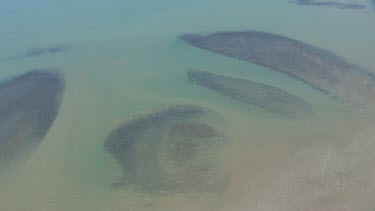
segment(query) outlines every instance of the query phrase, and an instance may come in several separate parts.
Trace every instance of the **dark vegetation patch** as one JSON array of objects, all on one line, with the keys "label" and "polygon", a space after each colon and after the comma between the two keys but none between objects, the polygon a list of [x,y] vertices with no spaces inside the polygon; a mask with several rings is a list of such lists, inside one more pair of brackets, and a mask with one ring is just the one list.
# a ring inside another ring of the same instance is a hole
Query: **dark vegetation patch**
[{"label": "dark vegetation patch", "polygon": [[197,70],[190,70],[187,72],[188,80],[192,83],[197,84],[224,95],[231,97],[233,99],[253,105],[257,106],[270,112],[290,117],[298,117],[312,112],[312,108],[309,103],[298,97],[290,94],[278,88],[252,81],[226,76],[211,73]]},{"label": "dark vegetation patch", "polygon": [[19,76],[0,85],[0,167],[4,167],[8,166],[15,160],[26,158],[41,142],[56,118],[61,101],[64,89],[64,80],[62,76],[56,73],[52,73],[44,70],[33,70]]},{"label": "dark vegetation patch", "polygon": [[326,7],[330,7],[340,9],[364,9],[367,7],[365,6],[360,4],[348,3],[341,3],[333,1],[326,1],[308,0],[293,0],[288,2],[290,2],[290,3],[302,6],[311,6]]},{"label": "dark vegetation patch", "polygon": [[64,53],[64,52],[72,50],[72,47],[65,45],[55,45],[57,46],[53,46],[46,48],[38,47],[34,47],[27,50],[23,53],[18,55],[8,57],[0,59],[0,62],[5,62],[10,61],[23,59],[37,57],[50,54]]},{"label": "dark vegetation patch", "polygon": [[223,179],[218,172],[218,163],[217,156],[220,149],[220,144],[222,141],[222,137],[217,130],[204,120],[209,117],[212,113],[207,109],[200,107],[188,105],[180,105],[178,106],[169,107],[136,117],[127,121],[110,133],[105,143],[105,149],[113,155],[122,167],[124,171],[124,176],[119,182],[114,184],[114,187],[120,187],[126,185],[131,185],[145,192],[169,192],[204,191],[211,191],[215,190],[222,185]]},{"label": "dark vegetation patch", "polygon": [[189,34],[181,35],[180,38],[188,43],[199,48],[254,63],[285,74],[305,82],[317,89],[329,95],[343,99],[355,101],[360,101],[360,103],[375,102],[375,77],[371,72],[350,63],[331,52],[297,40],[274,34],[256,31],[248,31],[246,32],[222,32],[206,35]]}]

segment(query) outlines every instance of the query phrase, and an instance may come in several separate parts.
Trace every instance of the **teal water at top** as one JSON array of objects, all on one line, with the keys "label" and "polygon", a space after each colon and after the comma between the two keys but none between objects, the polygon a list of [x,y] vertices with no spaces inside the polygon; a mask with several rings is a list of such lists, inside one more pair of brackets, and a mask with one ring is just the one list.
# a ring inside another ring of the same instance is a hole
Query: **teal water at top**
[{"label": "teal water at top", "polygon": [[[74,74],[78,71],[101,78],[103,73],[107,77],[120,72],[128,72],[133,77],[146,77],[154,82],[160,77],[166,78],[162,73],[170,74],[170,78],[179,77],[180,73],[188,68],[203,69],[246,77],[275,85],[297,94],[307,92],[314,97],[322,97],[301,83],[271,71],[264,71],[265,68],[195,49],[177,39],[178,34],[189,32],[205,33],[227,30],[261,30],[289,36],[333,51],[355,63],[374,70],[375,65],[372,58],[374,45],[372,41],[375,34],[373,22],[374,15],[372,9],[360,10],[338,10],[329,8],[299,7],[283,1],[237,0],[232,2],[207,0],[199,1],[145,1],[120,1],[116,0],[106,1],[41,1],[9,1],[2,1],[0,28],[2,49],[0,58],[18,55],[30,47],[47,46],[57,44],[68,44],[76,48],[74,52],[46,57],[32,58],[0,64],[4,74],[16,71],[20,72],[33,68],[47,67],[60,69],[68,74]],[[160,91],[163,95],[173,90],[155,87],[158,84],[154,83],[151,91]],[[122,83],[127,83],[125,77]],[[145,88],[151,83],[145,83]]]}]

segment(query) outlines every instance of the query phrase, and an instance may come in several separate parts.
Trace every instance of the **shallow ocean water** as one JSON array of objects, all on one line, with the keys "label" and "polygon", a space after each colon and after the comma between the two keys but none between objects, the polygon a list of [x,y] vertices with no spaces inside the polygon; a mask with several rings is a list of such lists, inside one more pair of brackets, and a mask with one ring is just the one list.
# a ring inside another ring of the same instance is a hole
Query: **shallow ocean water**
[{"label": "shallow ocean water", "polygon": [[[332,99],[301,82],[259,66],[195,48],[178,39],[178,35],[188,32],[201,33],[235,30],[259,30],[285,35],[332,51],[355,63],[375,72],[374,48],[375,27],[373,23],[375,14],[369,1],[355,1],[367,5],[365,10],[343,10],[315,7],[299,7],[286,1],[266,0],[237,0],[231,1],[215,0],[191,1],[175,0],[141,1],[127,0],[94,1],[50,0],[18,1],[2,0],[0,11],[0,42],[2,47],[0,59],[21,54],[31,47],[43,47],[62,44],[72,46],[72,51],[0,63],[0,81],[35,68],[49,68],[61,71],[66,76],[66,89],[59,114],[48,134],[34,154],[24,163],[8,171],[0,183],[0,210],[354,210],[373,210],[375,206],[369,199],[375,195],[374,181],[361,176],[374,174],[370,164],[375,161],[371,156],[360,150],[371,149],[372,144],[350,148],[356,143],[369,142],[374,138],[375,118],[371,111],[358,109],[348,103]],[[219,112],[228,122],[227,131],[231,140],[222,156],[222,164],[229,173],[230,182],[227,190],[219,194],[203,193],[192,193],[162,195],[149,195],[130,189],[113,190],[110,186],[122,176],[122,170],[110,154],[104,151],[103,144],[109,132],[125,120],[137,114],[172,104],[192,104],[209,107]],[[200,69],[222,74],[249,79],[281,88],[310,102],[316,110],[314,117],[299,119],[286,119],[191,84],[186,79],[185,72],[189,69]],[[304,172],[304,163],[297,163],[300,157],[317,166],[342,166],[350,160],[356,160],[362,168],[342,168],[336,172],[346,172],[354,178],[346,188],[331,190],[322,176],[318,175],[313,179],[328,187],[325,193],[328,200],[322,207],[315,207],[315,195],[304,194],[322,189],[312,186],[299,186],[293,182],[292,172]],[[338,157],[338,164],[327,164],[320,160],[320,148],[330,149],[329,156]],[[290,198],[283,190],[295,185],[299,187],[292,190],[302,199]],[[317,156],[309,157],[312,152],[317,152]],[[368,190],[361,190],[362,186],[368,186]]]}]

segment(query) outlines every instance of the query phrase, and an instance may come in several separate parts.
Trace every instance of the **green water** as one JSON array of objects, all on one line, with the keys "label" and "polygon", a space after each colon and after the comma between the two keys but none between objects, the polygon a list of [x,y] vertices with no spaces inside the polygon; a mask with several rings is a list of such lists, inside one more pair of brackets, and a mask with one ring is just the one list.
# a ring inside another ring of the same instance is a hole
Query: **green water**
[{"label": "green water", "polygon": [[[344,143],[349,142],[361,131],[375,123],[369,113],[354,112],[343,103],[333,100],[303,83],[256,65],[198,49],[179,40],[177,36],[186,32],[204,33],[231,30],[261,30],[284,35],[316,45],[335,52],[354,63],[375,71],[375,28],[374,24],[375,14],[371,8],[363,10],[339,10],[328,8],[300,7],[276,0],[236,0],[232,1],[216,0],[191,1],[175,0],[140,1],[126,0],[93,1],[51,0],[19,1],[3,0],[0,12],[0,58],[17,55],[32,47],[66,44],[73,47],[72,51],[0,63],[0,78],[7,78],[34,68],[50,68],[59,70],[65,74],[67,84],[62,106],[54,125],[43,142],[27,163],[23,164],[0,189],[0,210],[246,210],[268,210],[246,201],[273,199],[272,188],[263,185],[276,180],[270,175],[284,170],[280,166],[286,165],[294,153],[300,149],[325,139]],[[209,107],[221,113],[228,121],[232,145],[224,157],[231,172],[231,185],[227,192],[217,195],[194,193],[156,197],[145,195],[129,190],[113,191],[110,185],[121,177],[122,171],[112,156],[104,151],[103,145],[108,133],[121,122],[137,114],[167,105],[185,103]],[[259,109],[188,83],[185,74],[187,69],[199,69],[261,82],[281,88],[312,103],[317,112],[311,119],[287,120]],[[366,0],[358,3],[370,4]]]}]

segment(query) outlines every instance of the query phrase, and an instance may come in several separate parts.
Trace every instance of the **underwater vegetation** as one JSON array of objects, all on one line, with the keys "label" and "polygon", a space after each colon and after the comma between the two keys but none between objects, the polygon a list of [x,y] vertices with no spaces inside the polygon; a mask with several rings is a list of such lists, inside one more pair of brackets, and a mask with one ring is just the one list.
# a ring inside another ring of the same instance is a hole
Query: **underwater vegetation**
[{"label": "underwater vegetation", "polygon": [[367,7],[365,6],[360,4],[346,3],[341,3],[333,1],[326,1],[308,0],[293,0],[288,2],[290,2],[290,3],[302,6],[314,6],[325,7],[329,7],[341,9],[364,9]]},{"label": "underwater vegetation", "polygon": [[231,57],[257,64],[282,73],[305,82],[315,88],[333,97],[353,101],[357,103],[369,104],[375,102],[375,76],[370,72],[350,63],[331,52],[315,46],[290,38],[283,36],[265,32],[253,31],[247,31],[243,32],[222,32],[205,35],[191,34],[185,34],[180,36],[180,38],[190,44],[199,48]]},{"label": "underwater vegetation", "polygon": [[207,88],[236,100],[260,107],[261,108],[270,112],[290,117],[295,117],[307,114],[312,112],[312,108],[309,103],[298,97],[290,94],[278,88],[264,84],[248,80],[210,73],[210,72],[195,70],[188,70],[187,75],[188,79],[191,83],[203,86]]},{"label": "underwater vegetation", "polygon": [[0,84],[0,169],[9,166],[14,160],[21,160],[27,157],[41,142],[48,132],[56,117],[58,112],[64,90],[64,79],[62,75],[45,70],[32,70],[15,78]]},{"label": "underwater vegetation", "polygon": [[55,45],[57,46],[47,47],[49,48],[34,47],[27,50],[23,53],[19,55],[9,57],[0,59],[0,62],[4,62],[22,59],[31,58],[40,56],[48,54],[52,54],[61,53],[72,50],[72,47],[64,45]]},{"label": "underwater vegetation", "polygon": [[220,176],[217,157],[220,150],[220,144],[223,138],[220,132],[207,121],[215,113],[202,107],[190,105],[177,105],[158,110],[132,118],[125,122],[110,133],[105,143],[105,149],[115,157],[124,170],[124,176],[119,182],[114,184],[114,187],[120,187],[124,185],[132,185],[141,190],[147,192],[175,192],[198,191],[214,191],[222,185],[223,177]]}]

